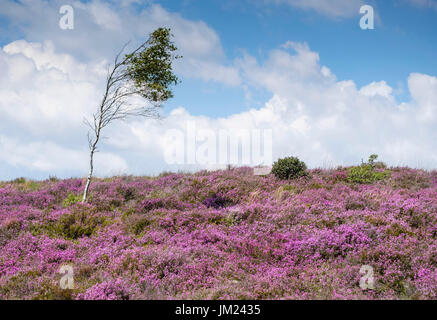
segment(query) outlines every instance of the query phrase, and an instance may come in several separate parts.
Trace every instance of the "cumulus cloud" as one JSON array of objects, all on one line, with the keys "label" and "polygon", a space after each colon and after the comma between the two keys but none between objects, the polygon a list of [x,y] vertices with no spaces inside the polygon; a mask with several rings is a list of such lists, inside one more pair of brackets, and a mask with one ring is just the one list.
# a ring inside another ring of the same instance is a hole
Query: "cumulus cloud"
[{"label": "cumulus cloud", "polygon": [[[221,63],[224,56],[217,33],[204,23],[189,21],[158,6],[151,6],[139,14],[138,25],[150,23],[150,30],[160,21],[172,22],[188,57],[187,68],[197,65],[191,70],[179,70],[184,73],[192,72],[202,79],[244,84],[246,90],[267,90],[272,96],[262,107],[220,118],[193,115],[184,107],[173,110],[163,121],[138,120],[117,123],[103,133],[110,138],[103,140],[101,153],[97,153],[97,174],[102,175],[124,172],[135,174],[149,174],[171,169],[214,168],[221,165],[209,163],[194,166],[170,165],[165,161],[169,148],[183,153],[186,160],[190,153],[186,124],[195,123],[198,140],[194,152],[208,139],[206,132],[213,132],[216,139],[222,130],[233,136],[240,131],[271,130],[273,159],[289,155],[297,155],[313,167],[343,164],[355,164],[372,153],[378,153],[388,164],[433,167],[437,165],[437,141],[433,135],[437,120],[437,77],[413,72],[408,79],[408,89],[412,100],[402,103],[397,102],[392,89],[384,80],[378,79],[360,88],[351,80],[338,80],[333,71],[322,65],[319,54],[313,51],[308,44],[290,41],[270,51],[265,61],[261,62],[247,54],[234,61],[230,69]],[[91,113],[101,98],[101,90],[111,49],[99,47],[99,36],[107,35],[105,28],[92,20],[83,20],[94,27],[90,29],[90,37],[98,43],[89,43],[91,50],[83,53],[66,49],[76,47],[56,34],[50,41],[42,41],[46,36],[53,35],[52,30],[36,41],[20,40],[9,43],[0,50],[0,151],[0,164],[9,168],[16,168],[17,176],[23,171],[63,176],[87,174],[86,128],[82,122],[84,116]],[[19,3],[7,2],[1,10],[19,17],[26,14],[17,7]],[[184,141],[175,146],[169,138],[168,132],[181,133]],[[80,33],[72,33],[70,38],[83,44]],[[125,17],[123,11],[115,11],[124,25]],[[93,54],[93,50],[104,53],[102,58]],[[122,37],[115,32],[114,41],[121,41]],[[223,150],[217,145],[217,161]],[[30,6],[37,2],[21,2]],[[203,160],[209,157],[198,153]],[[229,146],[229,160],[233,152]]]},{"label": "cumulus cloud", "polygon": [[[313,167],[322,166],[349,165],[358,163],[372,153],[378,153],[382,159],[392,165],[405,165],[425,167],[435,167],[437,163],[437,143],[432,134],[437,118],[437,77],[412,72],[408,80],[408,86],[412,99],[409,103],[398,103],[393,95],[393,89],[384,81],[373,82],[358,89],[354,81],[339,81],[329,69],[319,64],[319,55],[311,50],[306,43],[287,43],[280,48],[271,51],[268,59],[262,65],[252,56],[245,56],[238,62],[244,81],[257,89],[262,88],[272,92],[272,97],[261,109],[254,109],[224,118],[216,119],[192,116],[184,108],[176,110],[167,118],[164,126],[156,126],[150,123],[144,124],[138,122],[133,125],[129,134],[133,135],[138,143],[147,137],[147,145],[153,145],[164,152],[167,141],[162,138],[169,128],[177,129],[187,138],[186,124],[191,121],[196,123],[198,132],[208,129],[218,133],[221,128],[233,132],[242,129],[273,129],[273,159],[292,154],[300,157]],[[187,145],[181,146],[187,153]],[[151,135],[150,127],[154,128]]]},{"label": "cumulus cloud", "polygon": [[[385,81],[373,82],[358,89],[354,81],[339,81],[327,67],[320,64],[320,56],[304,43],[289,42],[271,51],[266,61],[259,63],[254,57],[247,55],[236,61],[244,82],[253,90],[264,89],[270,91],[272,96],[263,107],[221,118],[191,115],[185,108],[174,109],[163,121],[139,120],[118,123],[104,132],[109,138],[102,146],[105,152],[98,156],[98,175],[113,172],[128,172],[136,174],[156,173],[166,169],[192,169],[221,167],[219,160],[221,150],[217,143],[216,161],[189,166],[166,164],[166,153],[172,146],[168,133],[178,131],[184,137],[178,147],[186,162],[191,151],[188,147],[187,124],[195,123],[197,139],[194,152],[202,145],[205,131],[213,132],[216,140],[222,130],[231,136],[244,129],[250,132],[272,130],[273,138],[272,150],[274,159],[291,154],[301,156],[311,167],[356,163],[372,153],[377,153],[390,164],[431,167],[437,164],[437,142],[432,136],[437,120],[437,77],[413,72],[408,79],[408,88],[412,98],[408,103],[397,103],[392,89]],[[49,173],[66,172],[70,174],[85,175],[87,166],[87,154],[84,128],[82,121],[84,114],[92,112],[100,97],[100,85],[105,73],[99,63],[85,65],[68,55],[57,53],[52,43],[33,43],[19,41],[6,45],[0,54],[0,64],[5,72],[0,75],[0,111],[2,131],[11,134],[1,136],[2,161],[11,166],[30,168],[35,171]],[[242,165],[242,149],[238,149],[238,163]],[[232,150],[227,146],[227,160],[232,158]]]},{"label": "cumulus cloud", "polygon": [[[0,135],[0,149],[9,151],[7,153],[1,152],[0,159],[9,165],[20,168],[23,167],[38,172],[45,172],[48,174],[52,174],[61,172],[70,173],[86,172],[88,170],[86,160],[88,155],[85,149],[73,149],[56,144],[50,141],[40,142],[40,141],[28,143]],[[96,166],[98,175],[113,175],[128,172],[128,166],[125,160],[119,156],[111,153],[103,152],[96,155]]]},{"label": "cumulus cloud", "polygon": [[[277,145],[281,151],[301,154],[315,165],[321,165],[320,156],[333,163],[356,163],[357,159],[373,152],[377,152],[386,160],[394,164],[408,163],[415,166],[421,158],[425,166],[436,161],[435,143],[431,136],[432,125],[436,120],[437,99],[435,95],[436,77],[420,74],[411,74],[408,80],[408,86],[413,100],[408,103],[398,104],[392,94],[392,89],[384,81],[374,82],[359,89],[353,81],[338,81],[327,68],[319,64],[319,56],[306,45],[297,46],[293,44],[294,53],[281,49],[272,51],[268,60],[260,66],[253,57],[246,57],[240,62],[245,79],[272,92],[274,96],[267,105],[275,114],[279,114],[281,121],[271,125],[275,128],[279,128]],[[290,130],[290,124],[301,123],[300,130]],[[412,149],[406,146],[420,145],[421,152],[417,153],[416,147]],[[389,149],[395,145],[402,145],[406,148]]]},{"label": "cumulus cloud", "polygon": [[157,4],[149,4],[139,11],[132,5],[139,1],[113,1],[105,2],[94,0],[88,2],[74,1],[72,5],[74,12],[74,30],[62,30],[58,24],[60,17],[59,8],[66,3],[62,0],[45,1],[41,0],[24,0],[20,2],[5,0],[0,7],[0,15],[7,19],[10,23],[26,35],[27,40],[41,43],[48,39],[53,43],[60,52],[67,53],[82,60],[99,60],[103,57],[112,62],[113,57],[127,41],[131,41],[131,48],[145,39],[157,27],[166,26],[171,28],[179,53],[184,57],[183,62],[176,63],[175,69],[181,76],[217,82],[232,86],[240,84],[238,70],[228,63],[217,33],[203,21],[193,21],[186,19],[177,13],[169,12]]},{"label": "cumulus cloud", "polygon": [[[49,173],[62,171],[68,174],[86,173],[87,165],[87,156],[85,130],[82,121],[85,116],[90,115],[99,99],[99,91],[107,69],[101,64],[82,64],[69,55],[56,53],[52,42],[32,43],[21,40],[6,45],[0,52],[0,63],[3,72],[0,76],[0,102],[1,132],[9,134],[0,136],[1,161],[13,167],[24,167],[32,170]],[[114,154],[106,152],[98,155],[98,172],[102,175],[127,171],[128,167],[125,160]]]},{"label": "cumulus cloud", "polygon": [[96,93],[100,84],[106,73],[105,68],[99,64],[81,64],[69,55],[56,53],[52,42],[48,41],[43,44],[39,43],[31,43],[21,40],[6,45],[0,52],[0,59],[3,73],[0,77],[0,90],[1,102],[0,115],[3,119],[2,123],[6,126],[11,125],[20,127],[22,132],[28,134],[44,134],[63,133],[65,129],[75,130],[79,128],[77,122],[72,119],[81,120],[92,111],[91,106],[96,105],[98,98]]}]

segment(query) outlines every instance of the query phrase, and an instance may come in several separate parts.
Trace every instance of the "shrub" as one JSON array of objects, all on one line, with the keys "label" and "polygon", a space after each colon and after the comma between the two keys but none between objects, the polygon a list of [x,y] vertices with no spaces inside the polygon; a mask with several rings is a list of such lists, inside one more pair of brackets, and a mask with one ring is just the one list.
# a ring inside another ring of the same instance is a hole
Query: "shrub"
[{"label": "shrub", "polygon": [[389,176],[390,172],[386,170],[387,171],[380,171],[376,170],[376,163],[374,162],[378,156],[374,154],[369,157],[368,163],[363,163],[359,166],[356,166],[348,169],[348,181],[354,183],[366,184],[370,184],[378,181],[383,180]]},{"label": "shrub", "polygon": [[378,157],[378,155],[376,154],[372,154],[371,156],[370,154],[367,164],[369,165],[374,169],[386,169],[387,167],[387,166],[384,162],[380,161],[376,161]]},{"label": "shrub", "polygon": [[288,158],[278,159],[278,161],[274,163],[272,169],[272,173],[278,178],[284,180],[291,179],[295,179],[306,175],[306,170],[307,168],[305,163],[301,161],[296,157],[286,157]]},{"label": "shrub", "polygon": [[64,207],[68,207],[81,201],[81,197],[75,195],[71,193],[63,200],[63,205]]},{"label": "shrub", "polygon": [[60,180],[54,175],[49,175],[49,181],[52,182],[57,182]]},{"label": "shrub", "polygon": [[379,155],[373,154],[369,156],[368,163],[373,169],[375,165],[375,160],[379,157],[377,156]]},{"label": "shrub", "polygon": [[66,213],[60,216],[58,220],[53,222],[42,225],[31,225],[31,231],[34,236],[45,234],[52,238],[61,237],[68,240],[75,240],[84,237],[89,237],[95,233],[100,227],[104,227],[110,223],[110,220],[102,215],[96,214],[89,210],[85,210],[83,211],[79,209],[71,213]]},{"label": "shrub", "polygon": [[23,184],[27,181],[26,180],[24,177],[20,177],[18,178],[17,178],[11,181],[12,183],[19,184]]},{"label": "shrub", "polygon": [[389,173],[388,171],[377,171],[373,169],[370,165],[360,165],[362,166],[353,167],[349,169],[348,181],[354,183],[366,184],[370,184],[380,180],[383,180],[388,177]]}]

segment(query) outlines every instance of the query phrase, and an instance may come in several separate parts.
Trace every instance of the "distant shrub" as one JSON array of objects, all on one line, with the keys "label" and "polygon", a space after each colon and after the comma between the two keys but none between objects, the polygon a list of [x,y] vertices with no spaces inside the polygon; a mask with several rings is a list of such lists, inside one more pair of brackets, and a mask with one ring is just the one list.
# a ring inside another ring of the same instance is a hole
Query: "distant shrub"
[{"label": "distant shrub", "polygon": [[378,155],[376,154],[372,154],[371,156],[370,154],[367,164],[369,165],[374,169],[383,169],[387,168],[387,166],[384,162],[378,161],[376,161],[378,157]]},{"label": "distant shrub", "polygon": [[288,157],[280,159],[274,163],[272,169],[272,173],[278,178],[284,180],[295,179],[307,175],[306,171],[307,167],[305,163],[301,161],[296,157]]},{"label": "distant shrub", "polygon": [[374,154],[373,154],[369,156],[368,163],[373,169],[374,167],[375,161],[378,157],[378,155]]},{"label": "distant shrub", "polygon": [[52,175],[49,176],[49,181],[52,182],[56,182],[60,181],[56,176]]},{"label": "distant shrub", "polygon": [[386,170],[387,171],[380,171],[376,170],[377,164],[379,164],[374,162],[378,156],[373,153],[369,158],[368,163],[363,163],[359,166],[356,166],[348,169],[348,181],[354,183],[366,184],[370,184],[378,181],[386,179],[390,174],[390,172]]},{"label": "distant shrub", "polygon": [[20,177],[18,178],[17,178],[11,181],[12,183],[19,184],[23,184],[27,181],[26,180],[24,177]]},{"label": "distant shrub", "polygon": [[170,176],[175,174],[174,172],[168,171],[164,171],[160,173],[160,174],[156,177],[159,178]]}]

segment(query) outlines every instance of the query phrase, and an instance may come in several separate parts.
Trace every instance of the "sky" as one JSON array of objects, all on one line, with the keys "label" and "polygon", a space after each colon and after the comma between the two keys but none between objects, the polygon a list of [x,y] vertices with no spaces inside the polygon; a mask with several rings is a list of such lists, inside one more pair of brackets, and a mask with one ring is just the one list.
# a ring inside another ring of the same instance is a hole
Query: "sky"
[{"label": "sky", "polygon": [[[145,40],[154,29],[162,26],[171,28],[176,46],[183,57],[175,62],[173,69],[182,82],[174,88],[174,98],[163,104],[161,120],[138,118],[115,122],[106,128],[96,158],[96,175],[103,176],[123,174],[154,175],[164,171],[215,169],[227,165],[268,165],[280,157],[297,156],[311,167],[332,167],[357,164],[374,152],[389,165],[437,169],[437,142],[435,130],[437,122],[437,0],[208,0],[157,1],[147,0],[75,0],[0,0],[0,181],[21,177],[44,179],[54,175],[60,178],[86,176],[88,169],[87,129],[82,120],[93,115],[102,97],[107,68],[120,48],[129,40],[132,47]],[[70,5],[74,16],[73,30],[60,28],[60,7]],[[363,5],[372,6],[374,14],[374,29],[361,29],[360,22],[364,14],[359,11]],[[255,159],[256,134],[260,134],[263,157]],[[218,140],[223,131],[228,135],[229,146],[222,148]],[[233,150],[231,140],[243,132],[240,146]],[[246,145],[253,155],[246,159],[242,153]]]}]

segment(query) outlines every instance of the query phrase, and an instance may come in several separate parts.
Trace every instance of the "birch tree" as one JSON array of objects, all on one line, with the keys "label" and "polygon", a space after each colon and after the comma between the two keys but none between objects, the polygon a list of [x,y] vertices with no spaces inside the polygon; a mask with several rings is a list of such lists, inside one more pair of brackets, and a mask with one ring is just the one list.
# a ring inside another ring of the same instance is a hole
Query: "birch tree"
[{"label": "birch tree", "polygon": [[175,54],[177,49],[172,40],[172,36],[169,28],[159,28],[150,34],[148,40],[143,43],[131,53],[125,54],[127,43],[117,54],[113,63],[108,69],[105,88],[102,100],[91,119],[85,119],[85,123],[90,129],[88,133],[89,155],[89,172],[83,194],[82,203],[87,201],[94,170],[94,156],[98,149],[98,145],[102,137],[102,130],[117,120],[125,120],[130,117],[137,117],[158,118],[162,103],[173,97],[172,86],[179,82],[172,69],[172,61],[182,57]]}]

